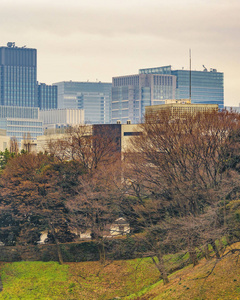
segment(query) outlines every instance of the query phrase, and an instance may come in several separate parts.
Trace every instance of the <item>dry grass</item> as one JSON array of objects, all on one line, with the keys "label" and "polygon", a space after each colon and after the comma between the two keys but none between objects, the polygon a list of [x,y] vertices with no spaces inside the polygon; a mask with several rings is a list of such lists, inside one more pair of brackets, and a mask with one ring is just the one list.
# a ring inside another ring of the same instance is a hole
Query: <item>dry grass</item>
[{"label": "dry grass", "polygon": [[98,262],[68,263],[70,280],[74,283],[73,294],[73,300],[75,295],[79,295],[79,299],[112,299],[115,297],[124,297],[142,289],[143,288],[152,284],[158,280],[159,274],[150,259],[137,260],[107,262],[106,265],[102,265]]},{"label": "dry grass", "polygon": [[[124,261],[119,261],[107,262],[104,266],[97,262],[66,263],[62,266],[55,262],[44,263],[42,262],[32,262],[4,263],[0,264],[1,275],[3,282],[3,290],[0,294],[0,299],[28,299],[49,300],[53,299],[60,300],[109,300],[119,296],[120,299],[157,300],[172,300],[176,299],[181,300],[218,300],[222,299],[235,300],[240,300],[240,262],[239,251],[234,254],[229,254],[215,265],[216,260],[207,261],[202,259],[197,267],[189,266],[171,275],[169,284],[165,286],[158,280],[159,274],[152,262],[149,258]],[[234,247],[240,249],[240,242]]]},{"label": "dry grass", "polygon": [[[227,255],[218,261],[214,260],[207,261],[204,259],[195,267],[189,266],[173,274],[170,278],[170,283],[164,286],[161,282],[153,287],[153,288],[141,296],[130,297],[131,299],[140,300],[176,300],[221,300],[225,299],[228,300],[240,300],[240,255],[239,251],[234,254],[230,253]],[[235,248],[240,248],[240,243],[234,245]]]}]

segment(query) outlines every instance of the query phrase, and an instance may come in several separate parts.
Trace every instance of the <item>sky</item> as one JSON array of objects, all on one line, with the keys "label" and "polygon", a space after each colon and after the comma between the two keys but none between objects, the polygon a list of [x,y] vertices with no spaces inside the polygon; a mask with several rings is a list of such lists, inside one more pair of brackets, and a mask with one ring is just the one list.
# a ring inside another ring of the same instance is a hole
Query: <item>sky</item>
[{"label": "sky", "polygon": [[117,76],[137,74],[139,69],[171,65],[173,69],[189,69],[189,49],[191,49],[192,65],[192,70],[203,70],[203,64],[207,69],[214,68],[220,72],[224,72],[224,94],[226,106],[238,106],[240,102],[240,19],[240,0],[102,0],[0,0],[0,46],[6,46],[7,42],[14,42],[19,47],[25,46],[37,49],[38,68],[37,75],[39,82],[50,84],[61,81],[93,81],[112,82],[112,77]]}]

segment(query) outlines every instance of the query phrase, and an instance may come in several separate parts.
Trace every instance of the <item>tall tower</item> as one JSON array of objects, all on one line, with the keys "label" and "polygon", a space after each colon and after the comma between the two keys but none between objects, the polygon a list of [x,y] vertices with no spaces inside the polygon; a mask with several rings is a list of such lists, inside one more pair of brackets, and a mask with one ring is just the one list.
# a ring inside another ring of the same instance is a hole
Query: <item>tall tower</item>
[{"label": "tall tower", "polygon": [[37,88],[37,50],[24,47],[16,47],[15,43],[9,42],[6,47],[0,47],[0,105],[10,106],[31,107],[38,107]]}]

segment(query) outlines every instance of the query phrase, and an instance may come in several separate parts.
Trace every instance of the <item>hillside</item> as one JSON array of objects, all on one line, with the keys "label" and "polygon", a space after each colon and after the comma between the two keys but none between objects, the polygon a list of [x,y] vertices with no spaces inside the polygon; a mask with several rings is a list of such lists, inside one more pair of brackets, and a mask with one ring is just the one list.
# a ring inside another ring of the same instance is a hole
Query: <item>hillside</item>
[{"label": "hillside", "polygon": [[[217,261],[213,259],[209,261],[202,259],[199,264],[193,268],[191,265],[175,273],[170,276],[170,283],[164,286],[161,281],[149,288],[148,290],[142,291],[138,294],[126,298],[124,299],[145,300],[151,299],[152,300],[199,300],[240,300],[240,252],[232,253],[227,254],[229,249],[225,252],[225,256],[221,260]],[[236,243],[232,249],[240,249],[240,243]]]},{"label": "hillside", "polygon": [[[176,299],[207,300],[221,299],[236,300],[240,299],[240,263],[239,251],[234,254],[230,254],[220,261],[213,270],[216,260],[207,261],[202,259],[199,265],[193,268],[191,265],[171,275],[169,285],[163,286],[162,281],[158,281],[158,273],[155,268],[150,259],[138,259],[132,260],[108,262],[104,267],[97,262],[67,263],[61,265],[55,262],[29,262],[1,263],[0,268],[3,285],[3,290],[0,294],[0,299],[27,299],[32,300],[37,299],[48,300],[55,299],[59,300],[84,299],[92,300],[99,299],[106,300],[115,299],[130,299],[139,300],[158,299],[169,300]],[[240,249],[240,242],[234,247]]]}]

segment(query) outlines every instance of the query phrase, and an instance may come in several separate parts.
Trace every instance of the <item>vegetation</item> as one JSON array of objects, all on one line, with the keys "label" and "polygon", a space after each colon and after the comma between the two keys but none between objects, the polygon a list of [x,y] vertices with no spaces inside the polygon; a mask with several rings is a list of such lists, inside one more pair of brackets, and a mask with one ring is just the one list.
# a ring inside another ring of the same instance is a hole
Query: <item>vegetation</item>
[{"label": "vegetation", "polygon": [[[129,250],[149,263],[155,268],[154,274],[166,285],[171,284],[170,274],[192,262],[194,268],[200,264],[200,258],[204,257],[211,262],[213,257],[220,261],[223,256],[224,247],[222,243],[223,237],[228,246],[240,241],[239,195],[240,187],[240,115],[223,111],[192,115],[188,114],[174,120],[168,112],[163,111],[158,114],[146,116],[145,122],[142,126],[142,134],[133,137],[131,150],[124,154],[124,160],[119,151],[120,140],[115,131],[105,127],[93,128],[89,133],[89,127],[83,126],[71,128],[63,140],[49,142],[49,152],[34,154],[27,150],[14,155],[6,151],[1,154],[0,195],[0,240],[6,245],[16,246],[37,245],[42,231],[48,231],[47,243],[55,243],[59,261],[63,265],[63,257],[60,243],[67,243],[77,240],[77,234],[89,230],[99,253],[99,259],[102,267],[98,269],[96,283],[104,270],[110,270],[113,264],[106,265],[106,242],[109,238],[110,226],[116,219],[122,216],[130,223],[131,231],[128,237]],[[77,279],[70,282],[71,290],[82,290],[84,282],[78,280],[82,275],[82,270],[74,275]],[[93,293],[104,297],[108,294],[107,290],[87,286]],[[144,282],[140,274],[135,275],[136,289],[144,287]],[[115,247],[111,250],[121,254],[121,245]],[[134,292],[126,281],[125,292]],[[109,277],[108,284],[116,285]],[[126,295],[120,288],[119,293]],[[131,269],[131,263],[125,263]],[[135,242],[130,244],[133,236]],[[72,299],[69,293],[67,298]]]},{"label": "vegetation", "polygon": [[22,262],[2,265],[1,269],[3,285],[3,290],[0,295],[0,299],[111,299],[118,296],[122,297],[153,283],[158,279],[158,274],[152,271],[151,261],[147,260],[141,261],[137,260],[108,262],[104,267],[99,262],[73,263],[67,263],[61,266],[57,263],[27,262]]},{"label": "vegetation", "polygon": [[[124,299],[129,300],[149,300],[147,299],[156,300],[219,300],[217,299],[225,300],[232,299],[236,300],[240,299],[240,275],[238,262],[239,258],[239,254],[226,251],[223,257],[220,261],[213,260],[207,261],[204,259],[200,261],[199,265],[194,268],[191,265],[175,273],[170,276],[170,283],[167,285],[163,285],[161,281],[147,288]],[[232,250],[240,247],[239,243],[232,247]]]},{"label": "vegetation", "polygon": [[[104,266],[98,262],[68,263],[61,265],[55,262],[33,262],[1,263],[0,268],[2,276],[3,286],[3,290],[0,294],[0,299],[46,299],[50,300],[54,299],[58,300],[67,299],[95,299],[110,300],[118,297],[121,299],[131,300],[163,299],[167,300],[174,299],[178,299],[183,300],[188,299],[203,300],[226,299],[239,299],[240,293],[240,277],[237,252],[236,254],[224,252],[226,256],[216,264],[216,260],[209,260],[201,259],[197,267],[188,266],[183,269],[176,272],[169,276],[170,282],[165,286],[159,278],[158,270],[154,266],[152,260],[148,258],[131,260],[107,262]],[[236,244],[227,250],[239,248],[240,244]],[[167,266],[168,264],[168,258],[166,257]]]}]

